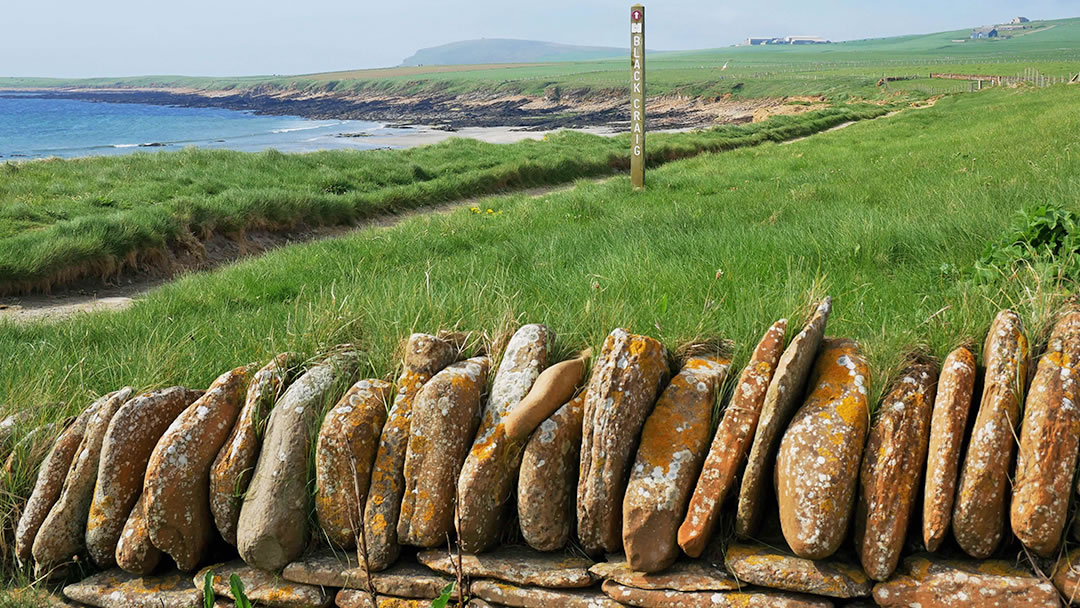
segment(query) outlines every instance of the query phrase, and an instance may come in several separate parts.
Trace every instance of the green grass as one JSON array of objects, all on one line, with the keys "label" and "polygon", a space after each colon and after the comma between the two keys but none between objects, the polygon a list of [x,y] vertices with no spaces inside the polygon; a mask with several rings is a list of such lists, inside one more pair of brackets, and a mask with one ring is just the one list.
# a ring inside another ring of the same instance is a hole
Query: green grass
[{"label": "green grass", "polygon": [[[887,91],[875,87],[882,74],[891,76],[948,72],[1011,76],[1032,68],[1057,78],[1080,71],[1080,18],[1033,23],[1045,29],[1009,39],[955,43],[953,39],[967,39],[970,30],[845,42],[826,45],[743,47],[653,54],[648,63],[648,95],[677,94],[710,97],[728,94],[746,98],[797,95],[825,95],[837,100],[853,97],[877,98],[901,91],[924,95],[928,90],[898,82]],[[376,92],[405,94],[421,92],[457,94],[475,92],[542,95],[549,87],[558,86],[565,92],[606,95],[628,91],[628,73],[625,59],[528,65],[430,66],[286,76],[254,76],[227,78],[156,76],[73,80],[17,78],[0,78],[0,88],[68,86],[105,87],[171,86],[205,90],[246,91],[272,91],[287,90],[347,93]],[[945,82],[936,89],[957,90],[958,84]]]},{"label": "green grass", "polygon": [[[462,138],[412,150],[328,151],[299,155],[187,149],[179,152],[0,164],[0,291],[14,291],[21,287],[43,287],[84,275],[110,275],[125,264],[161,254],[164,249],[217,233],[239,234],[256,229],[282,230],[302,226],[342,225],[373,216],[509,189],[567,182],[577,178],[601,175],[629,166],[629,135],[610,138],[565,131],[539,140],[499,146]],[[879,117],[887,108],[862,105],[839,107],[747,125],[722,127],[702,132],[654,135],[650,138],[649,157],[654,164],[707,151],[723,150],[811,134],[847,121]]]},{"label": "green grass", "polygon": [[799,321],[811,301],[828,292],[837,303],[828,333],[859,338],[871,359],[878,393],[908,348],[923,346],[939,357],[958,342],[980,339],[998,307],[1016,306],[1038,335],[1062,286],[1044,272],[981,282],[968,282],[945,268],[971,269],[988,242],[998,242],[1018,211],[1046,201],[1074,206],[1080,198],[1080,105],[1071,89],[996,91],[943,99],[933,108],[914,110],[789,145],[770,144],[673,162],[649,172],[647,191],[631,193],[625,176],[542,197],[506,196],[488,203],[498,214],[454,213],[414,218],[390,229],[366,229],[348,237],[283,249],[220,271],[188,277],[157,290],[126,312],[88,315],[50,325],[0,325],[0,401],[15,409],[64,400],[68,408],[42,410],[42,419],[77,410],[94,396],[119,386],[205,385],[223,370],[289,349],[309,354],[341,342],[357,342],[365,350],[365,375],[392,376],[395,347],[409,332],[444,328],[493,333],[515,322],[546,322],[557,332],[564,351],[598,343],[617,325],[656,336],[672,347],[704,335],[734,339],[737,365],[771,321],[784,315]]}]

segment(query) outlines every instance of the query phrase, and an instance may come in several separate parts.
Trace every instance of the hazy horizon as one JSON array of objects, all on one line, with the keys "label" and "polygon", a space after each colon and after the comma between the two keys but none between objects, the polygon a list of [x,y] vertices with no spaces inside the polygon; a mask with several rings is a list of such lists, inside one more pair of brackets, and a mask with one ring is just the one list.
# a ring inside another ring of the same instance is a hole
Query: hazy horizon
[{"label": "hazy horizon", "polygon": [[[150,4],[133,0],[113,0],[105,4],[74,3],[61,9],[46,3],[21,3],[5,8],[6,32],[0,40],[0,76],[81,78],[168,74],[210,76],[293,74],[395,66],[419,49],[464,40],[487,38],[527,39],[587,46],[626,46],[627,12],[633,2],[604,0],[583,5],[565,0],[514,6],[511,12],[502,2],[480,0],[461,7],[406,0],[388,5],[366,6],[341,0],[311,0],[300,7],[284,0],[189,1],[182,6]],[[677,0],[646,5],[649,48],[685,50],[730,46],[750,36],[821,35],[834,41],[947,31],[1003,22],[1020,14],[1033,19],[1057,19],[1078,16],[1080,7],[1069,0],[931,2],[920,0],[888,7],[847,0],[826,0],[810,4],[793,0],[767,0],[748,6],[719,6],[707,0]]]}]

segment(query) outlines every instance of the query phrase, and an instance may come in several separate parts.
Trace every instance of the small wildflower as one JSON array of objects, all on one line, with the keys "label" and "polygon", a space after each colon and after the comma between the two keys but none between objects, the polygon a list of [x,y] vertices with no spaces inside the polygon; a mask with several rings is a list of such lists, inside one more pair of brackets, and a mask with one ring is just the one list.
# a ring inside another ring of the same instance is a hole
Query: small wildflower
[{"label": "small wildflower", "polygon": [[479,214],[481,211],[478,207],[474,206],[470,208],[470,211],[475,214]]},{"label": "small wildflower", "polygon": [[600,284],[597,282],[593,282],[592,287],[595,290],[600,288]]},{"label": "small wildflower", "polygon": [[494,213],[493,209],[489,208],[486,211],[487,214],[492,214]]},{"label": "small wildflower", "polygon": [[717,280],[721,279],[724,275],[724,271],[723,270],[718,268],[715,275],[715,279]]}]

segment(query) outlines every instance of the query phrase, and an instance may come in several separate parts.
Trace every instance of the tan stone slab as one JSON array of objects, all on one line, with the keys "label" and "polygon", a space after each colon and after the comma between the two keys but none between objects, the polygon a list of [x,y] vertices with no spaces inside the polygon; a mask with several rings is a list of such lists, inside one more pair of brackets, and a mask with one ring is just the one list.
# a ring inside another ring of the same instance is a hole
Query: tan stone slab
[{"label": "tan stone slab", "polygon": [[871,593],[873,583],[856,564],[839,559],[813,560],[798,557],[786,552],[765,546],[733,543],[726,548],[726,565],[739,581],[748,584],[789,591],[840,598],[868,597]]},{"label": "tan stone slab", "polygon": [[645,590],[624,586],[609,580],[604,582],[603,589],[605,594],[623,604],[645,608],[830,608],[834,605],[827,599],[778,591],[755,589],[748,589],[741,591],[685,592],[665,590]]},{"label": "tan stone slab", "polygon": [[244,562],[237,560],[229,563],[213,565],[203,569],[194,577],[193,583],[202,586],[207,572],[213,572],[212,587],[216,594],[234,599],[230,583],[231,575],[236,574],[243,583],[245,594],[252,603],[273,608],[324,608],[330,604],[333,598],[332,594],[322,587],[297,583],[285,580],[273,573],[247,566]]},{"label": "tan stone slab", "polygon": [[65,596],[72,600],[101,608],[202,608],[202,591],[193,584],[189,575],[174,571],[164,575],[148,577],[142,577],[124,572],[118,569],[111,569],[91,576],[77,583],[65,586],[63,591]]},{"label": "tan stone slab", "polygon": [[[521,546],[507,547],[503,546],[491,552],[477,555],[463,555],[461,567],[465,576],[477,578],[492,578],[519,585],[530,585],[554,588],[577,588],[590,586],[596,581],[589,571],[594,562],[586,558],[560,553],[541,553]],[[434,570],[450,575],[455,572],[454,564],[445,548],[421,551],[416,558],[420,563]]]},{"label": "tan stone slab", "polygon": [[561,608],[616,608],[622,605],[618,602],[612,600],[596,589],[580,590],[553,589],[533,587],[520,587],[502,582],[490,580],[475,580],[470,585],[470,594],[486,601],[516,608],[552,608],[557,606]]},{"label": "tan stone slab", "polygon": [[590,568],[590,572],[600,578],[612,580],[624,586],[650,590],[695,591],[717,591],[734,590],[739,588],[739,582],[724,569],[715,567],[700,561],[679,561],[663,571],[656,573],[634,572],[626,561],[609,561],[597,563]]},{"label": "tan stone slab", "polygon": [[747,463],[740,486],[736,518],[736,533],[742,537],[752,536],[758,529],[763,512],[771,507],[763,503],[768,485],[773,482],[773,468],[779,444],[787,425],[801,401],[809,373],[819,351],[832,305],[831,298],[826,297],[804,328],[790,343],[779,360],[765,396]]},{"label": "tan stone slab", "polygon": [[926,548],[930,551],[936,551],[943,541],[950,527],[964,434],[971,406],[977,369],[974,356],[966,347],[960,347],[951,352],[946,358],[941,371],[931,420],[923,508],[923,537]]},{"label": "tan stone slab", "polygon": [[1067,602],[1073,605],[1080,603],[1080,548],[1072,550],[1058,560],[1052,576],[1052,582]]},{"label": "tan stone slab", "polygon": [[[367,589],[367,578],[363,568],[359,566],[355,555],[325,549],[316,553],[308,555],[286,566],[282,573],[284,579],[306,584],[359,589]],[[447,583],[454,581],[453,577],[438,573],[410,560],[401,560],[387,570],[372,573],[371,580],[376,592],[387,595],[411,598],[436,598]]]},{"label": "tan stone slab", "polygon": [[1051,334],[1046,351],[1040,359],[1024,408],[1011,508],[1011,526],[1014,533],[1026,547],[1043,557],[1054,557],[1065,528],[1080,444],[1080,369],[1080,312],[1073,312],[1061,318]]},{"label": "tan stone slab", "polygon": [[1054,585],[1000,560],[984,560],[978,561],[941,559],[929,554],[919,554],[905,558],[899,571],[890,580],[874,585],[873,598],[882,608],[899,608],[920,605],[926,608],[937,606],[956,608],[1049,608],[1062,606]]},{"label": "tan stone slab", "polygon": [[[338,591],[335,600],[336,605],[340,608],[431,608],[431,599],[414,599],[380,595],[372,596],[366,592],[350,589],[343,589]],[[481,608],[482,604],[477,604],[473,599],[465,604],[470,607]],[[450,601],[447,606],[457,606],[457,601]]]}]

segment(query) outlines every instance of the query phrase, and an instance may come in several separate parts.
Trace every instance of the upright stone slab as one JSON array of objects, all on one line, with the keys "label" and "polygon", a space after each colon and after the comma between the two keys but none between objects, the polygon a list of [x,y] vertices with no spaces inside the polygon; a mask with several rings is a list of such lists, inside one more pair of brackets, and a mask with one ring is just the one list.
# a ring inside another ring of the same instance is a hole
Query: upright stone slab
[{"label": "upright stone slab", "polygon": [[299,363],[299,356],[293,353],[282,353],[253,375],[249,384],[244,404],[228,437],[215,459],[210,472],[210,509],[219,532],[230,545],[236,546],[236,529],[242,505],[242,501],[258,458],[267,419],[272,408],[291,381],[295,370]]},{"label": "upright stone slab", "polygon": [[863,460],[860,478],[860,491],[855,530],[856,544],[864,571],[874,580],[883,581],[896,569],[907,532],[909,518],[918,497],[918,484],[925,465],[932,405],[935,396],[938,373],[935,364],[924,363],[910,366],[877,411]]},{"label": "upright stone slab", "polygon": [[776,474],[777,495],[782,531],[791,549],[799,557],[818,560],[832,555],[844,540],[850,523],[868,421],[867,383],[870,371],[857,343],[844,339],[826,339],[809,381],[811,391],[805,403],[796,414],[784,435],[777,455]]},{"label": "upright stone slab", "polygon": [[214,526],[209,508],[209,475],[213,462],[235,421],[240,410],[250,376],[250,368],[240,367],[220,375],[202,396],[184,410],[167,429],[152,452],[144,478],[144,506],[147,531],[154,546],[169,554],[181,571],[192,571],[199,563],[212,538]]},{"label": "upright stone slab", "polygon": [[[592,560],[567,553],[539,553],[521,546],[502,546],[490,552],[476,555],[462,554],[460,563],[462,574],[472,579],[481,578],[492,578],[516,585],[552,588],[580,588],[592,586],[597,579],[588,571],[593,564]],[[417,556],[417,561],[435,571],[454,576],[457,570],[457,556],[451,557],[446,548],[421,551]]]},{"label": "upright stone slab", "polygon": [[356,361],[355,353],[347,352],[332,356],[310,369],[292,384],[273,409],[268,422],[262,452],[259,458],[243,504],[237,530],[238,551],[247,564],[267,571],[278,571],[301,554],[309,539],[308,515],[311,505],[311,495],[308,489],[308,468],[311,449],[310,440],[324,404],[338,397],[332,392],[351,377]]},{"label": "upright stone slab", "polygon": [[763,511],[769,507],[761,503],[765,500],[767,485],[770,480],[776,452],[783,432],[801,400],[808,375],[820,348],[831,307],[831,298],[827,297],[819,305],[808,323],[785,350],[778,363],[766,393],[740,489],[735,524],[737,534],[742,537],[752,536],[756,532]]},{"label": "upright stone slab", "polygon": [[840,559],[814,560],[797,557],[780,550],[757,544],[752,545],[733,543],[726,548],[725,565],[742,584],[757,585],[769,588],[839,598],[870,597],[873,583],[857,565]]},{"label": "upright stone slab", "polygon": [[562,361],[546,368],[538,377],[526,396],[510,412],[503,421],[506,436],[512,441],[525,441],[533,431],[563,405],[570,400],[581,385],[586,369],[586,365],[592,354],[592,349],[587,349],[574,358]]},{"label": "upright stone slab", "polygon": [[234,574],[243,582],[246,597],[254,604],[274,608],[326,608],[333,601],[333,595],[326,589],[316,586],[283,581],[274,573],[251,567],[238,560],[229,563],[213,565],[203,569],[194,577],[193,582],[201,588],[204,584],[206,574],[212,571],[211,584],[215,594],[236,600],[229,581]]},{"label": "upright stone slab", "polygon": [[86,547],[85,534],[88,516],[92,503],[103,439],[111,420],[131,394],[133,389],[125,388],[109,394],[90,406],[93,413],[88,420],[85,432],[65,477],[60,495],[41,525],[32,545],[32,556],[39,567],[47,568],[70,559]]},{"label": "upright stone slab", "polygon": [[1077,367],[1080,360],[1080,312],[1072,312],[1060,318],[1051,335],[1046,351],[1039,360],[1037,370],[1025,404],[1011,508],[1011,523],[1013,532],[1026,547],[1043,557],[1052,557],[1060,544],[1065,527],[1080,443],[1080,380]]},{"label": "upright stone slab", "polygon": [[529,546],[539,551],[554,551],[566,546],[575,523],[575,502],[581,445],[585,392],[583,391],[562,406],[537,428],[525,445],[520,469],[517,496],[518,518],[523,538]]},{"label": "upright stone slab", "polygon": [[680,554],[677,542],[678,528],[708,447],[711,416],[718,389],[723,382],[730,364],[730,359],[712,355],[690,357],[665,389],[643,427],[640,443],[623,500],[623,545],[629,564],[634,570],[649,573],[662,571],[672,565]]},{"label": "upright stone slab", "polygon": [[678,532],[678,542],[683,551],[691,557],[700,557],[712,537],[721,514],[721,508],[743,465],[751,445],[766,392],[783,349],[787,320],[782,318],[771,326],[755,349],[740,376],[733,395],[716,430],[710,449],[692,495],[687,512]]},{"label": "upright stone slab", "polygon": [[386,419],[392,384],[381,380],[374,379],[357,382],[327,414],[320,429],[316,447],[316,510],[321,528],[331,542],[343,548],[353,548],[362,529],[360,509],[366,500],[372,467],[382,429]]},{"label": "upright stone slab", "polygon": [[456,482],[477,428],[490,362],[489,357],[481,356],[451,365],[437,374],[422,388],[414,403],[410,434],[404,468],[405,488],[398,525],[398,536],[401,543],[424,547],[434,547],[446,542],[447,534],[454,530],[454,501]]},{"label": "upright stone slab", "polygon": [[586,391],[577,504],[577,520],[578,536],[585,550],[591,553],[616,552],[622,549],[622,501],[640,430],[669,374],[667,351],[663,345],[649,337],[631,334],[622,329],[616,329],[606,339]]},{"label": "upright stone slab", "polygon": [[86,546],[94,562],[102,567],[115,565],[116,546],[125,524],[142,491],[145,474],[151,454],[158,440],[180,413],[201,396],[202,392],[179,387],[173,387],[142,394],[127,402],[118,410],[110,423],[103,440],[94,495],[85,532]]},{"label": "upright stone slab", "polygon": [[72,461],[82,442],[89,421],[102,403],[99,399],[88,407],[59,436],[41,466],[33,489],[17,525],[15,536],[15,554],[21,562],[28,563],[32,557],[33,542],[42,524],[59,497],[67,474],[71,466]]},{"label": "upright stone slab", "polygon": [[477,552],[489,549],[497,542],[505,517],[505,505],[511,500],[520,462],[522,440],[509,437],[503,423],[512,410],[526,397],[547,364],[548,352],[555,336],[545,325],[529,324],[522,327],[515,333],[509,342],[493,382],[476,437],[462,467],[457,487],[458,501],[458,537],[464,551]]},{"label": "upright stone slab", "polygon": [[967,348],[961,346],[950,353],[943,364],[931,420],[923,509],[923,537],[926,548],[930,551],[937,551],[948,531],[951,520],[962,445],[973,394],[976,372],[975,358]]},{"label": "upright stone slab", "polygon": [[403,472],[411,423],[412,403],[419,391],[429,379],[456,359],[459,350],[450,343],[430,335],[417,333],[408,339],[393,405],[383,429],[373,468],[365,510],[365,534],[369,566],[374,571],[384,570],[397,559],[400,549],[397,536],[397,526],[405,483]]},{"label": "upright stone slab", "polygon": [[101,608],[202,608],[202,587],[193,585],[190,576],[175,571],[158,576],[142,577],[127,573],[117,569],[112,569],[91,576],[79,582],[65,586],[63,592],[66,597],[80,603]]},{"label": "upright stone slab", "polygon": [[984,348],[986,373],[980,406],[961,471],[953,518],[953,533],[960,545],[971,557],[986,558],[996,549],[1004,534],[1009,485],[1009,477],[1028,364],[1028,345],[1020,319],[1013,311],[1005,310],[998,314],[990,328]]},{"label": "upright stone slab", "polygon": [[161,552],[151,541],[145,515],[145,491],[138,499],[129,516],[118,542],[115,556],[117,564],[120,568],[129,573],[144,576],[150,574],[160,562]]},{"label": "upright stone slab", "polygon": [[883,608],[907,608],[918,605],[928,608],[938,606],[953,608],[1056,608],[1062,605],[1052,584],[1006,562],[997,560],[966,561],[941,559],[929,554],[920,554],[905,558],[899,572],[887,581],[875,585],[873,595],[875,602]]}]

